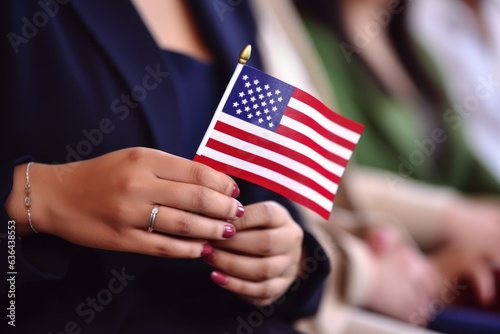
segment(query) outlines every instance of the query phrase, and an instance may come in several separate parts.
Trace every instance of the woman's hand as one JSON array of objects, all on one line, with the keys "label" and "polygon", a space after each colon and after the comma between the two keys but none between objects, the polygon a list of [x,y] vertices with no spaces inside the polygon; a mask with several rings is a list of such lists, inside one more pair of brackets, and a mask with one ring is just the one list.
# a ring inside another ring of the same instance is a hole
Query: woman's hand
[{"label": "woman's hand", "polygon": [[[204,165],[156,150],[144,148],[131,148],[117,151],[89,160],[61,165],[33,164],[30,169],[31,193],[32,202],[31,211],[33,224],[38,232],[52,234],[77,244],[102,249],[132,252],[166,257],[195,258],[211,252],[213,248],[204,240],[226,240],[235,234],[234,226],[227,222],[242,216],[244,209],[235,198],[240,190],[231,178]],[[26,165],[16,167],[15,184],[7,202],[9,215],[16,216],[21,220],[27,220],[24,204],[24,173]],[[160,205],[155,221],[153,234],[147,231],[152,209],[155,204]]]},{"label": "woman's hand", "polygon": [[233,222],[238,232],[231,240],[212,242],[214,253],[204,256],[206,261],[213,265],[217,270],[212,273],[212,280],[228,290],[240,295],[256,305],[268,305],[283,295],[287,290],[299,272],[302,250],[303,231],[300,226],[296,224],[285,208],[274,202],[262,202],[245,207],[245,216]]}]

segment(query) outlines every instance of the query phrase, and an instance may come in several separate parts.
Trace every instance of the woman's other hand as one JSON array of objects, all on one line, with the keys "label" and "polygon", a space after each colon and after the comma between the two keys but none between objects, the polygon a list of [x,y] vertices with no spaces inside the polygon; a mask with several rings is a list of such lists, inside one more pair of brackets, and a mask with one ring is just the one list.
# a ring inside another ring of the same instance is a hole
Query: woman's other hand
[{"label": "woman's other hand", "polygon": [[299,273],[303,252],[302,248],[303,230],[292,218],[286,209],[275,202],[262,202],[245,207],[245,216],[233,222],[238,232],[231,240],[213,242],[214,252],[203,258],[217,269],[212,273],[212,280],[224,288],[237,294],[257,305],[266,305],[272,303],[285,293]]}]

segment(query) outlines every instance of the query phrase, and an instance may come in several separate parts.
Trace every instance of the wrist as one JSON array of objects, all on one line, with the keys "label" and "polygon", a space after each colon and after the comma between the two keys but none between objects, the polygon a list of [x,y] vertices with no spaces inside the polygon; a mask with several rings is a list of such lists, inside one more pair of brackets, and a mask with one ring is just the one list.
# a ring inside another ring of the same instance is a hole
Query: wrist
[{"label": "wrist", "polygon": [[[43,187],[44,171],[51,166],[35,163],[31,164],[27,170],[28,163],[18,165],[14,168],[14,172],[11,192],[7,198],[5,205],[6,210],[10,218],[16,221],[16,232],[21,237],[38,232],[48,233],[47,229],[42,222],[46,222],[44,211],[45,213],[44,203],[46,199],[43,193]],[[26,189],[29,184],[29,190]]]},{"label": "wrist", "polygon": [[14,169],[12,188],[5,202],[5,208],[10,218],[16,222],[16,232],[20,237],[33,233],[28,220],[28,215],[25,204],[26,192],[25,194],[26,172],[27,163],[18,165]]}]

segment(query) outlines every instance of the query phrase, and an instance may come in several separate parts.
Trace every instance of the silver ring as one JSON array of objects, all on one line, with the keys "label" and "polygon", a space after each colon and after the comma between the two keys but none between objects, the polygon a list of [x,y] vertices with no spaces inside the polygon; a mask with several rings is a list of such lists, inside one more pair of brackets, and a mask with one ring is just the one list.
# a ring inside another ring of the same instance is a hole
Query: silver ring
[{"label": "silver ring", "polygon": [[150,219],[149,223],[148,232],[153,232],[154,228],[154,224],[156,216],[159,210],[159,205],[154,205],[153,209],[152,210],[150,215]]}]

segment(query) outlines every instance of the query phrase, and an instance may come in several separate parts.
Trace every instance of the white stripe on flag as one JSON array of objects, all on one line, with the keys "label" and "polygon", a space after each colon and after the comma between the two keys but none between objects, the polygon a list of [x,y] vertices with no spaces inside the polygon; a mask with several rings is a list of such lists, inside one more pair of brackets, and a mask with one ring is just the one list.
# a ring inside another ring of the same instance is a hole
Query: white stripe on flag
[{"label": "white stripe on flag", "polygon": [[280,184],[294,192],[311,200],[324,209],[329,212],[331,210],[333,202],[312,189],[294,180],[289,178],[284,175],[256,164],[242,160],[215,150],[209,147],[204,148],[203,156],[210,158],[228,165],[234,167],[241,169],[268,179]]},{"label": "white stripe on flag", "polygon": [[296,160],[290,158],[271,150],[269,150],[234,137],[220,131],[214,130],[212,134],[211,138],[251,154],[270,160],[295,171],[316,182],[316,183],[330,192],[334,193],[337,191],[338,185],[327,178],[315,170],[303,164]]},{"label": "white stripe on flag", "polygon": [[290,138],[254,125],[225,113],[220,114],[219,121],[248,132],[252,135],[258,136],[276,143],[285,147],[288,147],[301,154],[308,157],[332,173],[340,177],[341,177],[344,171],[344,167],[326,158],[314,150],[307,146]]},{"label": "white stripe on flag", "polygon": [[289,117],[283,115],[281,122],[281,124],[294,130],[300,133],[309,138],[316,143],[322,147],[326,150],[334,154],[347,160],[351,157],[352,151],[324,137],[308,126]]},{"label": "white stripe on flag", "polygon": [[324,127],[330,132],[332,132],[341,137],[355,144],[359,141],[361,135],[336,123],[331,121],[322,114],[312,107],[303,102],[292,97],[287,105],[305,114],[311,118],[317,121],[320,125]]}]

